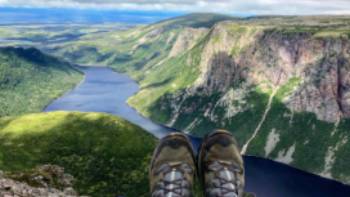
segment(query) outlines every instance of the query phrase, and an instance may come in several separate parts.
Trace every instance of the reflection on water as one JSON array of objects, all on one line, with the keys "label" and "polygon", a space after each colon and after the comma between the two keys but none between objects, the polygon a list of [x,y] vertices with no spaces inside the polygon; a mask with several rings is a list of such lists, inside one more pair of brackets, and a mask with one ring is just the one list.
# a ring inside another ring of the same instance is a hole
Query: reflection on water
[{"label": "reflection on water", "polygon": [[[108,68],[103,68],[94,67],[90,68],[81,68],[85,74],[85,79],[78,87],[56,100],[47,107],[44,111],[55,111],[60,110],[71,111],[94,112],[103,112],[113,114],[122,117],[127,120],[142,127],[157,137],[160,138],[169,133],[172,129],[156,124],[140,115],[126,103],[127,99],[139,90],[138,84],[127,76],[123,74],[116,73]],[[245,157],[246,175],[246,189],[247,191],[256,193],[258,197],[341,197],[350,196],[350,187],[337,182],[328,180],[287,166],[276,162],[264,159],[252,157]],[[199,145],[200,139],[191,137],[195,146]]]}]

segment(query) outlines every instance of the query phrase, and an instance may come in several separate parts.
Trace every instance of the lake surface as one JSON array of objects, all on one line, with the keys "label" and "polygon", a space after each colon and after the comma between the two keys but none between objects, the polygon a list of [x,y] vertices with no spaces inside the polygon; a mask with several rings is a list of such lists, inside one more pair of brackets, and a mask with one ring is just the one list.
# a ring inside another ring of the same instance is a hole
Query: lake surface
[{"label": "lake surface", "polygon": [[[73,90],[51,103],[44,111],[56,111],[60,110],[69,111],[96,112],[103,112],[113,114],[124,118],[148,131],[159,139],[174,130],[155,123],[148,119],[143,117],[126,103],[127,99],[139,90],[138,84],[126,75],[117,73],[108,68],[98,67],[80,68],[85,74],[85,78],[83,82]],[[322,178],[290,167],[286,165],[265,159],[247,156],[245,156],[246,180],[246,191],[255,193],[259,197],[341,197],[350,196],[350,187],[337,182]],[[199,145],[201,139],[191,137],[195,147]]]},{"label": "lake surface", "polygon": [[22,39],[18,39],[4,38],[0,38],[0,44],[4,44],[16,42],[20,42],[24,44],[27,44],[32,43],[28,40]]}]

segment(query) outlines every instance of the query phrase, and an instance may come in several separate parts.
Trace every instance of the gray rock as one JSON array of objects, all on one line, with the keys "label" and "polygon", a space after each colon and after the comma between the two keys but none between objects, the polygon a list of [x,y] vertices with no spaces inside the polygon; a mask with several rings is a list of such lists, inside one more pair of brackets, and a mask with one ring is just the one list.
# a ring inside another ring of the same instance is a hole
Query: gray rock
[{"label": "gray rock", "polygon": [[[46,165],[39,167],[31,172],[34,174],[29,174],[9,175],[5,177],[5,173],[1,173],[0,178],[0,196],[3,197],[79,197],[78,193],[71,187],[74,179],[71,175],[64,173],[64,169],[58,166]],[[58,189],[52,187],[50,182],[45,179],[49,177],[44,177],[39,173],[43,173],[44,172],[49,176],[51,175],[55,177],[55,182],[58,182],[61,187],[64,188]],[[12,176],[17,179],[29,176],[31,181],[32,181],[41,186],[37,187],[32,186],[27,183],[15,180],[9,176]]]}]

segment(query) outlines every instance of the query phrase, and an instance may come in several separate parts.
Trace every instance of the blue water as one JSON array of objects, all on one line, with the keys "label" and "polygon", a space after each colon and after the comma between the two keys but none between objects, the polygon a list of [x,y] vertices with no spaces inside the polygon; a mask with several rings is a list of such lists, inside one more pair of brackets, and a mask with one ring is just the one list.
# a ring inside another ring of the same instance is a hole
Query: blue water
[{"label": "blue water", "polygon": [[[85,78],[83,82],[73,90],[51,103],[44,111],[55,111],[60,110],[71,111],[94,112],[103,112],[113,114],[122,117],[127,120],[144,128],[155,136],[159,138],[174,130],[155,123],[143,117],[139,114],[126,103],[127,99],[139,90],[138,84],[126,75],[117,73],[108,68],[90,67],[92,68],[80,68],[85,74]],[[246,191],[255,193],[259,197],[343,197],[350,196],[350,187],[337,182],[322,178],[267,159],[245,156],[246,180]],[[198,147],[200,140],[191,136],[194,146]]]},{"label": "blue water", "polygon": [[158,138],[163,137],[172,130],[172,129],[161,126],[154,123],[148,119],[143,117],[137,113],[137,111],[130,107],[126,102],[128,98],[138,92],[139,88],[137,83],[124,74],[117,73],[108,68],[92,67],[94,68],[80,68],[85,74],[85,79],[80,85],[60,98],[51,103],[44,111],[55,111],[59,110],[70,111],[93,112],[102,112],[116,115],[122,117],[127,120],[140,126],[148,131]]}]

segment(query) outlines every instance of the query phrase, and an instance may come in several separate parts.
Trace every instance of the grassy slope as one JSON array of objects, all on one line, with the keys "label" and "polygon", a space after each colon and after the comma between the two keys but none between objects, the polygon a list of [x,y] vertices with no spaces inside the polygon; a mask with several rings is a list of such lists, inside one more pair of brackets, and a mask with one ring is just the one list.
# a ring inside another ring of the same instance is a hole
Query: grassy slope
[{"label": "grassy slope", "polygon": [[[55,164],[64,167],[66,172],[73,175],[76,179],[74,187],[81,194],[100,197],[112,197],[119,196],[134,197],[149,196],[148,170],[152,152],[157,142],[155,138],[142,129],[126,121],[114,116],[100,113],[58,112],[51,112],[49,113],[32,114],[16,117],[8,117],[0,119],[0,169],[15,174],[18,172],[31,172],[32,168],[38,165],[49,164]],[[196,181],[194,197],[202,197],[202,193],[198,182]]]},{"label": "grassy slope", "polygon": [[148,188],[147,171],[151,153],[155,145],[156,141],[153,137],[140,128],[129,123],[119,118],[105,114],[93,113],[61,112],[34,114],[17,117],[0,118],[0,169],[8,171],[24,171],[41,164],[56,164],[65,168],[67,172],[75,176],[77,180],[75,186],[81,194],[86,194],[94,196],[129,196],[147,196]]},{"label": "grassy slope", "polygon": [[57,59],[50,56],[45,55],[39,51],[33,48],[26,49],[9,47],[7,48],[0,48],[0,116],[15,115],[26,113],[41,111],[52,99],[56,98],[73,87],[82,79],[82,75],[76,70],[72,68],[69,64],[61,62]]},{"label": "grassy slope", "polygon": [[[150,69],[149,71],[140,82],[142,90],[129,100],[129,103],[144,115],[149,116],[153,115],[150,110],[149,110],[151,106],[154,107],[156,101],[166,94],[174,93],[180,89],[184,89],[188,87],[195,81],[199,74],[198,65],[200,60],[199,58],[199,52],[202,46],[197,44],[190,52],[189,50],[187,54],[183,54],[165,61],[163,64],[155,68]],[[191,62],[186,60],[191,59]]]},{"label": "grassy slope", "polygon": [[[340,146],[332,158],[334,162],[330,170],[332,178],[348,183],[350,183],[350,172],[347,166],[349,162],[348,156],[350,148],[350,144],[348,140],[350,136],[349,130],[350,120],[344,120],[340,122],[339,126],[335,128],[335,124],[319,121],[313,113],[292,113],[281,101],[282,95],[286,88],[282,86],[273,101],[271,109],[258,134],[251,143],[246,154],[262,157],[266,157],[275,160],[286,155],[293,145],[295,149],[292,154],[292,160],[289,164],[300,169],[319,174],[321,174],[325,168],[325,159],[329,147]],[[195,106],[194,110],[189,112],[182,112],[175,123],[175,127],[184,130],[195,121],[196,123],[191,130],[192,134],[199,136],[203,136],[209,131],[216,128],[224,128],[232,131],[241,146],[248,140],[259,123],[267,105],[269,95],[253,88],[246,98],[247,103],[250,107],[246,110],[237,114],[233,117],[229,119],[222,118],[218,120],[212,120],[205,115],[206,110],[211,107],[211,103],[216,103],[219,95],[212,95],[208,97],[197,95],[187,98],[182,104],[182,109],[188,109]],[[170,110],[165,107],[159,107],[172,105],[167,99],[163,99],[156,104],[158,107],[153,109],[152,117],[159,121],[168,122],[171,117],[169,115]],[[269,133],[274,132],[278,139],[276,145],[268,155],[264,150],[267,146]],[[226,108],[222,107],[218,107],[210,113],[217,117],[225,117]],[[291,86],[286,89],[291,89],[295,86]],[[337,132],[332,134],[334,130]]]}]

